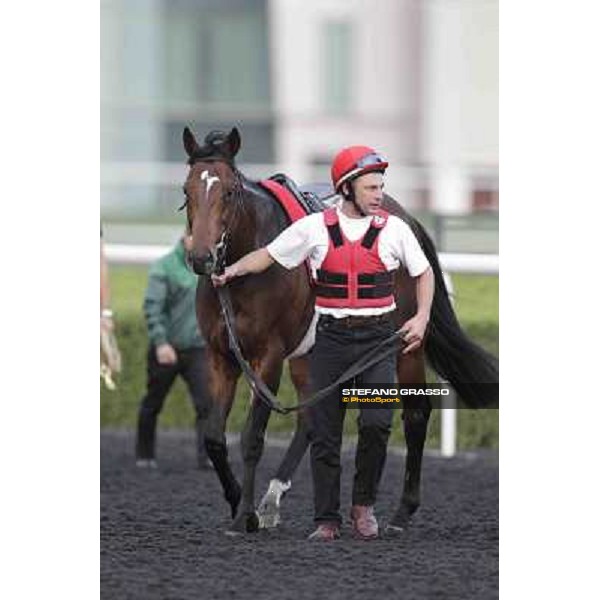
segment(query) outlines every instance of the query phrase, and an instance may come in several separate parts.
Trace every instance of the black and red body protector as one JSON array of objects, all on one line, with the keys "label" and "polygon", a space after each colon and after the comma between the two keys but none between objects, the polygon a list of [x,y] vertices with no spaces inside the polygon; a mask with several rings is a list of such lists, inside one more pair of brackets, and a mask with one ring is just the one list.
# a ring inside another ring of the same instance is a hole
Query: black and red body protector
[{"label": "black and red body protector", "polygon": [[387,223],[389,213],[382,211],[373,216],[370,226],[363,237],[353,242],[347,239],[340,228],[338,216],[335,208],[326,209],[323,214],[329,237],[329,247],[325,258],[316,275],[316,305],[320,307],[335,308],[382,308],[390,306],[394,303],[393,288],[393,271],[388,271],[380,258],[378,249],[379,235]]}]

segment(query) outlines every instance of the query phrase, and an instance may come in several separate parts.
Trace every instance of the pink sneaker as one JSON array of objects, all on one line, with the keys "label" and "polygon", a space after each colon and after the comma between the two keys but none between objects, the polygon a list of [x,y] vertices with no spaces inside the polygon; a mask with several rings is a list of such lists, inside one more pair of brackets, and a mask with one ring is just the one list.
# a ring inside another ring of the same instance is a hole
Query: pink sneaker
[{"label": "pink sneaker", "polygon": [[315,541],[332,541],[340,538],[340,531],[339,526],[335,523],[321,523],[313,533],[309,535],[308,540]]},{"label": "pink sneaker", "polygon": [[354,505],[351,510],[350,514],[354,535],[360,539],[367,540],[376,539],[378,536],[378,524],[373,512],[373,506],[368,506]]}]

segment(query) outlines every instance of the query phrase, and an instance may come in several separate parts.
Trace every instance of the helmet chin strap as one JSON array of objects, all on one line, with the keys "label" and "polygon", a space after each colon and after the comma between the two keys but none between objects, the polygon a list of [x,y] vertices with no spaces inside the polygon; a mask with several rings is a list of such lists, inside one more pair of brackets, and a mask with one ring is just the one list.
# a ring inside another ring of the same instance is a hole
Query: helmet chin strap
[{"label": "helmet chin strap", "polygon": [[354,206],[356,210],[360,215],[364,217],[368,216],[357,203],[355,193],[352,185],[349,181],[346,185],[347,185],[347,190],[349,190],[347,194],[344,194],[344,199],[351,202]]}]

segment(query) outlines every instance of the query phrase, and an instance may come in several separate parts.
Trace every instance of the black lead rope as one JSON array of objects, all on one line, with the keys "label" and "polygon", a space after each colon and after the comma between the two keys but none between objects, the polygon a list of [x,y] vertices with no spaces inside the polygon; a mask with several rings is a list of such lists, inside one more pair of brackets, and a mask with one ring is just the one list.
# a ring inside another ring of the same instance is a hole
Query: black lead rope
[{"label": "black lead rope", "polygon": [[290,407],[282,406],[278,399],[257,375],[243,356],[233,328],[232,321],[233,312],[230,295],[226,287],[219,287],[217,291],[221,306],[231,348],[242,369],[253,392],[273,410],[281,414],[287,414],[314,405],[334,389],[382,360],[391,354],[398,351],[398,347],[395,342],[400,341],[403,345],[407,344],[403,340],[401,330],[397,330],[391,335],[354,363],[332,383],[314,394],[306,400]]},{"label": "black lead rope", "polygon": [[[314,405],[335,388],[371,367],[399,349],[397,342],[403,347],[407,345],[399,328],[395,332],[354,363],[332,383],[314,394],[306,400],[290,407],[282,406],[278,399],[260,378],[256,374],[243,355],[236,336],[233,324],[235,319],[229,291],[226,285],[216,289],[229,339],[230,346],[254,394],[260,399],[272,410],[281,414],[287,414]],[[223,274],[227,236],[224,232],[213,254],[214,261],[213,268],[213,274]]]}]

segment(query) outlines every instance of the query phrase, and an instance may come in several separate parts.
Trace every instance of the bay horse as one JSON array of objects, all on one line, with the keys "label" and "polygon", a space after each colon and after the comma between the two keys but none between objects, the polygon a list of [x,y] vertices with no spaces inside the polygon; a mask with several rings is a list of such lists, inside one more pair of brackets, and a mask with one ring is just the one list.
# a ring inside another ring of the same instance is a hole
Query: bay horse
[{"label": "bay horse", "polygon": [[[187,224],[194,240],[190,258],[195,273],[209,275],[217,244],[227,235],[224,263],[231,264],[249,252],[265,246],[291,223],[285,211],[266,189],[245,177],[234,164],[241,142],[239,131],[235,127],[227,134],[215,131],[208,134],[201,147],[188,127],[183,131],[183,144],[188,157],[189,169],[184,187]],[[300,399],[308,396],[310,384],[306,355],[293,356],[315,318],[314,293],[307,270],[304,265],[289,271],[276,263],[263,273],[236,279],[228,284],[233,309],[235,331],[245,359],[273,393],[277,393],[285,358],[289,358],[290,377]],[[255,508],[255,472],[263,450],[265,433],[271,410],[254,393],[241,439],[244,474],[241,488],[229,465],[225,431],[241,369],[231,350],[217,294],[209,279],[201,277],[197,290],[196,307],[199,326],[207,343],[207,383],[211,404],[205,432],[206,449],[221,483],[233,520],[229,531],[233,533],[258,531],[259,521]],[[386,194],[383,208],[407,222],[416,236],[435,273],[435,292],[425,345],[408,354],[397,353],[398,384],[425,384],[425,357],[440,376],[451,383],[464,403],[470,407],[481,407],[497,401],[497,388],[480,384],[499,382],[497,360],[468,338],[458,324],[444,282],[434,245],[422,226]],[[421,466],[428,422],[432,407],[426,396],[415,396],[404,402],[403,419],[407,450],[404,483],[400,503],[390,523],[401,529],[405,527],[420,504]],[[276,481],[285,482],[290,479],[308,447],[306,415],[299,410],[295,434],[276,475]],[[411,277],[401,268],[395,275],[394,290],[397,308],[393,315],[398,328],[416,312],[415,286]]]}]

